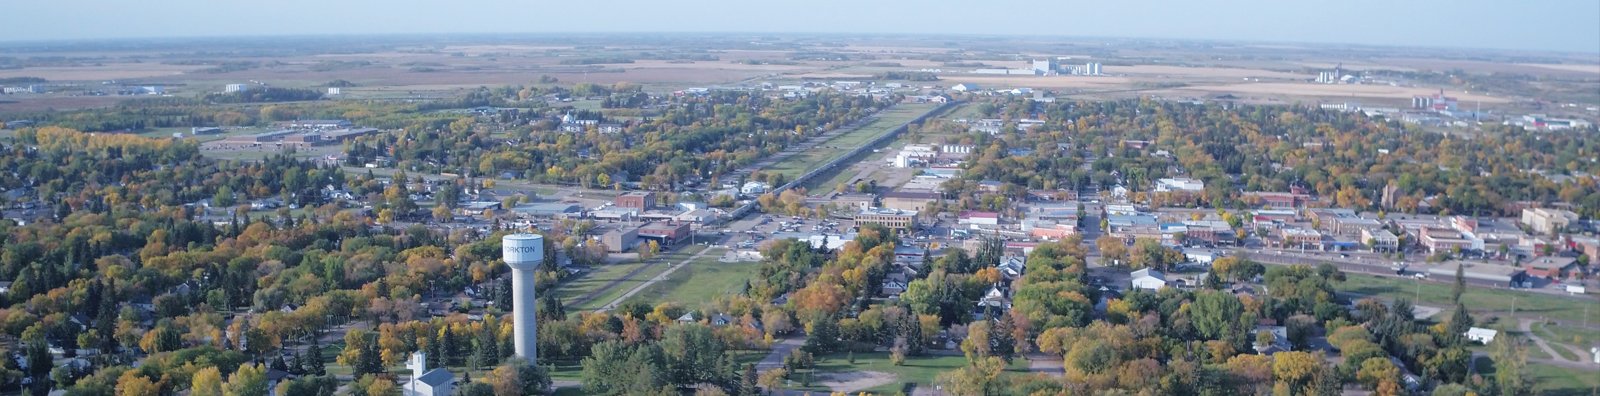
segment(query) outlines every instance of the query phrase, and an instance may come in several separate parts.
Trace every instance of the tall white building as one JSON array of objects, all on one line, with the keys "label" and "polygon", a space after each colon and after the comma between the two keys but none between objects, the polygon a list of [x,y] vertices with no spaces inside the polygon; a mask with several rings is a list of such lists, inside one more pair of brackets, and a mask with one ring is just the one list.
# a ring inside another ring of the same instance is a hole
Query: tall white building
[{"label": "tall white building", "polygon": [[445,396],[453,394],[455,378],[452,372],[442,367],[429,370],[426,363],[425,352],[414,352],[405,366],[412,372],[411,378],[406,383],[403,390],[404,396]]},{"label": "tall white building", "polygon": [[538,268],[543,259],[543,237],[535,234],[513,234],[502,237],[502,247],[503,259],[512,269],[512,280],[514,335],[515,355],[524,359],[530,364],[536,364],[537,356],[536,350],[537,338],[535,277]]},{"label": "tall white building", "polygon": [[236,83],[234,84],[229,84],[225,85],[224,89],[224,93],[231,93],[244,92],[249,90],[250,86],[247,84],[242,84]]}]

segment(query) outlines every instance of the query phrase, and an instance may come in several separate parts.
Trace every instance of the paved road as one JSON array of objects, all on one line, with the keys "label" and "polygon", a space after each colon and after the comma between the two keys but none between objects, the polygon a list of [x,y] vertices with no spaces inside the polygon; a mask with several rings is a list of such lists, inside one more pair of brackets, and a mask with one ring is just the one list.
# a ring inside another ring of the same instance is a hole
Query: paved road
[{"label": "paved road", "polygon": [[[645,289],[658,282],[665,279],[679,269],[702,257],[707,251],[714,250],[708,247],[703,249],[679,263],[670,267],[661,273],[630,290],[595,311],[602,312],[615,308],[623,302]],[[639,271],[637,270],[627,275],[624,279],[632,279]],[[608,290],[613,285],[609,285],[599,290]]]},{"label": "paved road", "polygon": [[762,372],[783,367],[783,358],[787,356],[795,349],[803,346],[805,338],[801,337],[790,337],[779,340],[771,346],[771,350],[767,356],[757,363],[757,370]]}]

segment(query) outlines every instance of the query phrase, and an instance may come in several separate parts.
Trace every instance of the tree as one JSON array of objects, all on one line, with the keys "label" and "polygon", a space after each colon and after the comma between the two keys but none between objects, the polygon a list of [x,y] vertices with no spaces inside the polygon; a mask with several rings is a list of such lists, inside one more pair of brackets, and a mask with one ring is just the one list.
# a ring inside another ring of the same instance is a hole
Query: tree
[{"label": "tree", "polygon": [[1461,301],[1461,297],[1465,290],[1464,268],[1463,264],[1458,263],[1455,274],[1454,283],[1452,290],[1452,302],[1459,305]]},{"label": "tree", "polygon": [[1000,375],[1006,367],[1006,363],[1000,358],[992,356],[971,361],[969,364],[955,371],[940,375],[937,380],[948,394],[959,396],[984,396],[993,394],[998,385],[997,381]]},{"label": "tree", "polygon": [[1377,390],[1383,382],[1396,383],[1399,381],[1400,371],[1389,359],[1383,358],[1369,358],[1361,364],[1361,368],[1356,372],[1356,379],[1369,389]]},{"label": "tree", "polygon": [[219,369],[213,366],[204,368],[196,372],[192,377],[190,395],[193,396],[223,396],[222,389],[223,382]]},{"label": "tree", "polygon": [[1254,322],[1254,317],[1245,322],[1244,317],[1253,316],[1248,314],[1240,315],[1244,310],[1243,304],[1231,293],[1209,290],[1204,290],[1196,293],[1196,300],[1190,307],[1193,326],[1203,338],[1215,340],[1222,339],[1229,335],[1243,330],[1250,323]]},{"label": "tree", "polygon": [[1528,352],[1520,337],[1513,334],[1502,333],[1491,342],[1489,354],[1495,366],[1494,381],[1495,386],[1501,395],[1521,395],[1528,394],[1531,390],[1531,385],[1528,381],[1525,370]]},{"label": "tree", "polygon": [[266,396],[268,392],[268,386],[266,376],[266,368],[260,365],[247,363],[240,366],[234,373],[230,375],[228,381],[223,387],[223,396]]},{"label": "tree", "polygon": [[1122,239],[1107,235],[1101,237],[1096,240],[1096,245],[1100,252],[1101,257],[1107,260],[1111,260],[1123,264],[1128,264],[1124,262],[1127,252],[1126,243]]},{"label": "tree", "polygon": [[1293,390],[1301,389],[1306,384],[1310,382],[1321,364],[1319,359],[1310,353],[1295,351],[1285,351],[1273,354],[1273,374],[1279,384]]}]

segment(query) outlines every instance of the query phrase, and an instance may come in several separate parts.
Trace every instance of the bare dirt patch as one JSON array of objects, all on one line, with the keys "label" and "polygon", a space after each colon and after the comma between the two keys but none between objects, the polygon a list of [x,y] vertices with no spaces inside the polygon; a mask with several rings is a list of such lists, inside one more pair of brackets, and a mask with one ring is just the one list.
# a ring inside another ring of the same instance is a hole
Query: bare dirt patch
[{"label": "bare dirt patch", "polygon": [[825,373],[819,375],[819,384],[835,392],[851,393],[887,384],[893,383],[896,379],[895,374],[875,371],[853,371],[851,372]]}]

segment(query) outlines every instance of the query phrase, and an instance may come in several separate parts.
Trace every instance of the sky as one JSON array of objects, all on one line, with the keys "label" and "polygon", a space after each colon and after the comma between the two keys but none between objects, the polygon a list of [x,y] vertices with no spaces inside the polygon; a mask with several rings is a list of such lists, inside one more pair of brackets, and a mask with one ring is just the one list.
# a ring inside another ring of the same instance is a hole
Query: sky
[{"label": "sky", "polygon": [[1272,0],[1129,0],[1125,1],[999,0],[621,0],[531,1],[503,0],[153,0],[0,0],[0,15],[8,16],[0,26],[0,41],[35,41],[122,38],[445,33],[721,32],[760,33],[883,33],[1020,35],[1228,40],[1559,51],[1600,54],[1600,0],[1352,0],[1330,1]]}]

